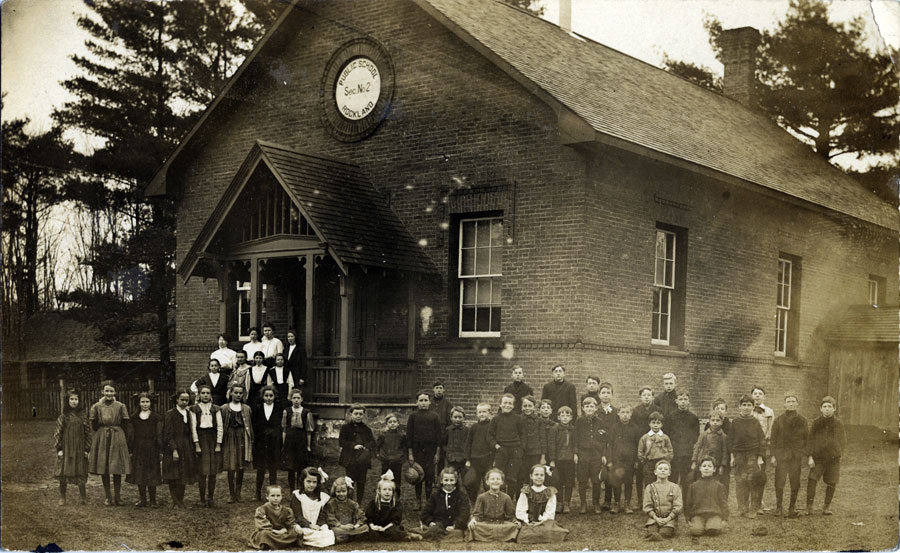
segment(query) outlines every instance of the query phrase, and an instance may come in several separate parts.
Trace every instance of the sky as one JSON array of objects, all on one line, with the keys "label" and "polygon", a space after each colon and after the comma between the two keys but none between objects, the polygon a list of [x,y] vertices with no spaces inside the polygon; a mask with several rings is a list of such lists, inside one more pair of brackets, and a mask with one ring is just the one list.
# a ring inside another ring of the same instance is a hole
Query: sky
[{"label": "sky", "polygon": [[[660,65],[665,52],[671,57],[704,65],[721,75],[723,66],[715,59],[702,23],[705,12],[718,17],[725,27],[753,26],[759,29],[771,29],[787,10],[788,0],[572,0],[572,31],[655,65]],[[84,10],[82,0],[4,0],[2,4],[2,35],[0,87],[5,95],[2,119],[26,117],[32,120],[29,131],[38,132],[49,129],[51,110],[65,101],[67,93],[58,83],[77,72],[69,56],[82,51],[86,36],[76,25],[76,14]],[[900,49],[900,0],[833,0],[831,11],[834,20],[847,20],[857,15],[867,18],[872,47],[882,39]],[[558,23],[559,0],[540,0],[545,7],[545,19]]]}]

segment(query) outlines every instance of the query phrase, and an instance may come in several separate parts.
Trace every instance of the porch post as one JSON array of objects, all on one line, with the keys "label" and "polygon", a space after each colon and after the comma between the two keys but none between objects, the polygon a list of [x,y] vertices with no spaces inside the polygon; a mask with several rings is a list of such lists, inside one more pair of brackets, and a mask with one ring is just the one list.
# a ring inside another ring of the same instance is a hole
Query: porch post
[{"label": "porch post", "polygon": [[407,288],[408,292],[407,296],[408,310],[408,325],[407,348],[407,358],[411,360],[415,358],[415,347],[416,329],[417,317],[415,299],[415,284],[411,274],[407,281]]},{"label": "porch post", "polygon": [[258,276],[259,260],[257,257],[251,257],[250,262],[250,327],[254,326],[258,327],[260,323],[259,318],[259,274]]},{"label": "porch post", "polygon": [[217,276],[217,280],[219,288],[219,331],[222,333],[226,332],[227,324],[227,306],[228,290],[227,285],[229,280],[228,277],[229,269],[227,264],[221,263],[218,265]]},{"label": "porch post", "polygon": [[309,253],[304,255],[306,266],[305,293],[305,316],[304,331],[305,349],[307,356],[312,356],[313,352],[313,318],[314,314],[313,305],[314,280],[315,258],[315,253]]},{"label": "porch post", "polygon": [[340,288],[341,304],[339,368],[339,402],[348,404],[352,398],[352,376],[349,364],[351,324],[351,307],[353,299],[353,279],[348,275],[340,275]]}]

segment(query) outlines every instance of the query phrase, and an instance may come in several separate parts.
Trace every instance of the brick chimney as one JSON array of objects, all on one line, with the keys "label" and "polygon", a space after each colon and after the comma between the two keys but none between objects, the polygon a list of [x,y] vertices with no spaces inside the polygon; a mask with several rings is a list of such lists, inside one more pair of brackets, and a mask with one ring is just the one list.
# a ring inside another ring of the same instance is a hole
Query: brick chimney
[{"label": "brick chimney", "polygon": [[753,108],[757,106],[755,73],[756,67],[757,50],[760,40],[760,34],[758,30],[752,27],[742,27],[731,29],[723,30],[718,41],[722,51],[722,60],[724,67],[724,94],[736,100],[746,106]]},{"label": "brick chimney", "polygon": [[572,0],[559,0],[559,27],[566,32],[572,32]]}]

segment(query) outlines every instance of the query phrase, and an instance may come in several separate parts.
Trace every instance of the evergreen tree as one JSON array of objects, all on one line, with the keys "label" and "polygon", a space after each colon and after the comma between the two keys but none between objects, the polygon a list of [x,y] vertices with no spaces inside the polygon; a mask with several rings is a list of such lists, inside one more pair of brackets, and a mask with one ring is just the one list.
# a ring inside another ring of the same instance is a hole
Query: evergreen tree
[{"label": "evergreen tree", "polygon": [[29,136],[24,129],[28,122],[27,118],[2,122],[2,241],[3,273],[1,287],[4,337],[19,336],[26,320],[46,305],[49,295],[40,292],[53,288],[53,283],[46,280],[47,271],[42,279],[39,273],[41,261],[47,257],[41,246],[41,234],[46,232],[46,223],[53,207],[61,201],[63,177],[73,156],[70,146],[61,139],[62,131],[58,127],[39,135]]},{"label": "evergreen tree", "polygon": [[[778,123],[810,146],[823,160],[830,161],[841,154],[850,154],[859,158],[885,154],[896,157],[898,136],[900,91],[898,75],[887,52],[871,52],[865,45],[864,20],[856,18],[847,24],[829,21],[827,4],[819,0],[791,0],[787,15],[773,30],[763,32],[757,58],[758,95],[759,106]],[[718,58],[722,60],[720,43],[721,23],[713,17],[706,17],[704,24]]]},{"label": "evergreen tree", "polygon": [[723,89],[723,83],[722,78],[714,74],[710,68],[690,62],[675,60],[664,54],[663,61],[663,68],[669,72],[679,76],[700,86],[721,93]]},{"label": "evergreen tree", "polygon": [[829,160],[841,154],[874,155],[896,152],[898,133],[898,76],[887,53],[869,51],[865,45],[864,22],[859,17],[846,24],[833,22],[828,19],[828,6],[818,0],[792,0],[786,17],[772,32],[764,32],[757,70],[765,92],[760,97],[761,107],[773,116],[778,123],[804,138],[823,159]]},{"label": "evergreen tree", "polygon": [[144,200],[142,190],[196,119],[197,114],[216,94],[253,45],[279,7],[249,0],[243,10],[236,0],[84,0],[87,13],[78,19],[78,25],[90,35],[86,54],[72,57],[81,74],[61,83],[74,97],[53,114],[62,127],[81,129],[103,144],[78,168],[91,179],[73,179],[67,191],[70,197],[88,208],[112,210],[119,216],[119,232],[109,240],[99,242],[86,262],[106,285],[73,291],[66,298],[82,307],[81,312],[90,322],[115,321],[104,330],[107,336],[146,329],[147,313],[154,313],[152,326],[158,331],[161,362],[167,365],[170,328],[168,311],[174,297],[174,209],[167,199]]}]

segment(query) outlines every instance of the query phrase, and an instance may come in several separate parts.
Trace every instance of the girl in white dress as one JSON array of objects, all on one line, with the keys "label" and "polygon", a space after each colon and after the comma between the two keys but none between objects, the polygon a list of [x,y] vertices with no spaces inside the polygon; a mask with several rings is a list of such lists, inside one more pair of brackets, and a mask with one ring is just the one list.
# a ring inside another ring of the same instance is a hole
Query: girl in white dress
[{"label": "girl in white dress", "polygon": [[324,481],[327,477],[321,470],[311,467],[307,467],[301,472],[300,489],[294,490],[291,497],[291,509],[295,516],[295,529],[301,536],[301,545],[313,547],[328,547],[335,544],[335,534],[327,525],[324,507],[331,497],[323,491]]}]

